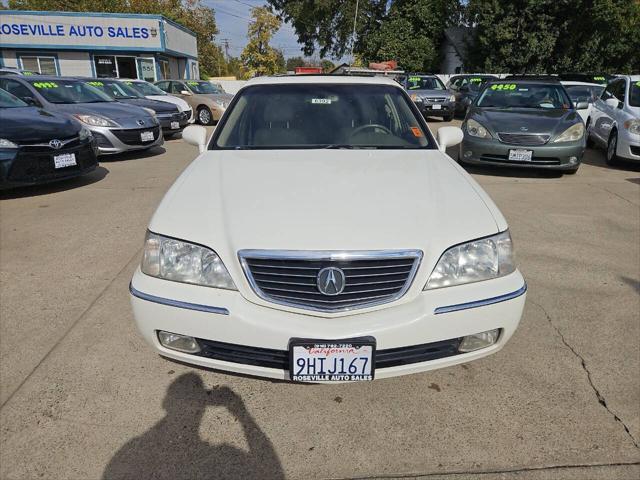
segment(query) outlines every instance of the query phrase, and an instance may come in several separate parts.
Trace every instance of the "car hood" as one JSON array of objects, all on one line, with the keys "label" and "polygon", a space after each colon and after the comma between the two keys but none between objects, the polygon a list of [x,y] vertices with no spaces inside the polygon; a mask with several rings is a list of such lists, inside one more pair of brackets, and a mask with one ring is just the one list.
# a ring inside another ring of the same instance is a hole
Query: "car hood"
[{"label": "car hood", "polygon": [[78,135],[81,128],[80,124],[65,115],[47,111],[34,107],[20,107],[16,108],[5,108],[0,110],[0,116],[2,119],[2,138],[18,143],[46,143],[53,139],[66,139]]},{"label": "car hood", "polygon": [[132,98],[130,99],[126,98],[124,99],[120,99],[117,101],[130,105],[134,105],[140,107],[152,109],[159,114],[166,114],[179,113],[179,110],[177,106],[172,104],[173,103],[159,101],[146,98]]},{"label": "car hood", "polygon": [[308,250],[351,250],[418,249],[424,252],[422,264],[429,273],[445,249],[456,244],[496,233],[506,227],[504,219],[478,185],[452,160],[437,150],[291,150],[226,151],[213,150],[201,154],[179,177],[164,198],[153,217],[149,229],[155,233],[186,240],[210,247],[218,253],[234,278],[243,278],[236,253],[243,249]]},{"label": "car hood", "polygon": [[180,98],[168,95],[150,95],[145,98],[157,101],[164,102],[176,105],[181,112],[191,110],[191,108],[187,102]]},{"label": "car hood", "polygon": [[522,109],[494,109],[473,107],[466,118],[472,118],[479,122],[493,133],[517,133],[546,134],[553,135],[561,133],[572,125],[581,121],[578,113],[574,110],[560,110]]},{"label": "car hood", "polygon": [[[134,128],[137,124],[138,119],[144,121],[144,126],[151,126],[155,123],[150,114],[138,106],[126,104],[118,102],[102,102],[98,103],[57,104],[55,104],[57,110],[70,114],[96,114],[115,121],[122,126],[128,128]],[[142,128],[138,125],[137,128]]]}]

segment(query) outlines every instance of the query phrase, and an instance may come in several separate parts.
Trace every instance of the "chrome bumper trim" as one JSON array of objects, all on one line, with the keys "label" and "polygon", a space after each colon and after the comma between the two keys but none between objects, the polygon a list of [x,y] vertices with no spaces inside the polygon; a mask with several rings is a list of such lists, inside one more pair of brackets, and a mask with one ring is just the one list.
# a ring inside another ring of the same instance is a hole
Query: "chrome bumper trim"
[{"label": "chrome bumper trim", "polygon": [[521,288],[516,291],[506,294],[481,300],[465,303],[441,307],[436,308],[434,312],[436,314],[440,314],[447,313],[489,305],[513,299],[523,295],[527,290],[527,284],[525,283]]},{"label": "chrome bumper trim", "polygon": [[163,305],[186,309],[209,313],[225,315],[229,315],[229,310],[225,308],[191,303],[185,302],[159,297],[141,292],[134,288],[130,282],[129,290],[132,295],[140,299]]}]

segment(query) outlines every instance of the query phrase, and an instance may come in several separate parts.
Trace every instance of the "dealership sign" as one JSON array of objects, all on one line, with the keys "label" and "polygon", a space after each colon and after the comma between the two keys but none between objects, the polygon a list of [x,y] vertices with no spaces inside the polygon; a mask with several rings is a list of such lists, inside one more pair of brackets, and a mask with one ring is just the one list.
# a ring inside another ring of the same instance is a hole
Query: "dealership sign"
[{"label": "dealership sign", "polygon": [[8,13],[3,12],[0,16],[0,46],[28,47],[39,46],[43,47],[52,46],[60,47],[71,46],[76,49],[79,44],[84,47],[123,48],[133,48],[151,50],[162,50],[162,39],[161,20],[156,18],[134,17],[119,17],[115,15],[100,15],[74,16],[58,14],[48,15],[43,11],[38,15],[23,13]]}]

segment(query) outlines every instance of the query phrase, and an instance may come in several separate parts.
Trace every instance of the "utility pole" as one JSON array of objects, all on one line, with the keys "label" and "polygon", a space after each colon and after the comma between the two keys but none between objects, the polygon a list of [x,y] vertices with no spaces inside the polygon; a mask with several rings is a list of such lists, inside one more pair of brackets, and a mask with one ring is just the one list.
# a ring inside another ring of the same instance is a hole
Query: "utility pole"
[{"label": "utility pole", "polygon": [[228,38],[224,38],[220,40],[222,40],[225,51],[226,60],[229,61],[229,49],[230,47],[229,40]]},{"label": "utility pole", "polygon": [[356,0],[356,5],[354,18],[353,31],[352,37],[351,56],[351,57],[352,66],[355,60],[354,55],[354,50],[356,38],[356,31],[357,17],[359,4],[359,0]]}]

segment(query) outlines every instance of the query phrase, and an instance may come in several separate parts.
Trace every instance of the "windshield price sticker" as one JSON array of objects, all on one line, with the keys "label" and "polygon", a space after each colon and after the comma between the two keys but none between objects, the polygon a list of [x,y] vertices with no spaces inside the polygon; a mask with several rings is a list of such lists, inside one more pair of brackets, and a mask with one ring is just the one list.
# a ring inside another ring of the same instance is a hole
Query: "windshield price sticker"
[{"label": "windshield price sticker", "polygon": [[340,341],[321,341],[293,339],[290,344],[290,373],[292,381],[305,382],[326,382],[369,381],[374,379],[374,365],[375,339],[367,337],[365,338]]},{"label": "windshield price sticker", "polygon": [[93,86],[97,87],[101,87],[104,86],[104,83],[99,81],[89,81],[91,82],[87,82],[87,84]]},{"label": "windshield price sticker", "polygon": [[331,99],[321,98],[313,98],[311,101],[312,104],[331,104],[332,102],[332,100]]},{"label": "windshield price sticker", "polygon": [[639,87],[640,87],[640,81],[638,81],[634,84]]},{"label": "windshield price sticker", "polygon": [[498,91],[511,91],[516,89],[516,84],[495,84],[490,87],[491,90]]},{"label": "windshield price sticker", "polygon": [[192,81],[188,81],[187,84],[193,86],[197,86],[198,84],[198,82]]},{"label": "windshield price sticker", "polygon": [[482,82],[482,78],[472,78],[468,80],[470,81],[468,82],[476,83],[480,83]]},{"label": "windshield price sticker", "polygon": [[53,82],[35,82],[34,81],[33,86],[39,89],[45,89],[58,88],[57,84]]},{"label": "windshield price sticker", "polygon": [[594,76],[593,78],[594,80],[603,81],[605,80],[605,77],[601,76]]},{"label": "windshield price sticker", "polygon": [[412,132],[415,137],[419,138],[423,136],[422,132],[418,127],[412,126],[414,127],[410,127],[410,128]]}]

